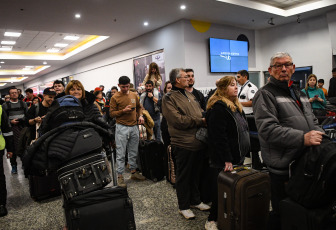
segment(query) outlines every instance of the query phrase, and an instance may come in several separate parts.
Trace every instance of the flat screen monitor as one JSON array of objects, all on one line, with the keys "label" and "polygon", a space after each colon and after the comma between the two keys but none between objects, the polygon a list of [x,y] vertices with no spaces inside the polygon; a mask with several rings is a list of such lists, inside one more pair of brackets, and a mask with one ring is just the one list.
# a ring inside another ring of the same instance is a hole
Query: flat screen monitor
[{"label": "flat screen monitor", "polygon": [[237,72],[240,70],[248,70],[248,42],[244,41],[229,40],[216,38],[209,38],[210,56],[210,72],[217,73]]}]

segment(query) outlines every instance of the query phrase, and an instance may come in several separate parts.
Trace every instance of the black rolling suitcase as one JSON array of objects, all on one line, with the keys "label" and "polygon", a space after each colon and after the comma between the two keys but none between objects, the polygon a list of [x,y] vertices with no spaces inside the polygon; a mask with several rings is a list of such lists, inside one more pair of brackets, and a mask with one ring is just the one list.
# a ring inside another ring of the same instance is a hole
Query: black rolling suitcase
[{"label": "black rolling suitcase", "polygon": [[73,197],[88,193],[102,188],[108,184],[112,181],[110,166],[105,153],[95,153],[76,158],[68,162],[61,167],[57,170],[59,183],[60,182],[63,193],[66,199],[72,199]]},{"label": "black rolling suitcase", "polygon": [[268,174],[251,169],[247,169],[242,167],[231,172],[221,172],[218,177],[218,228],[224,230],[230,229],[233,230],[265,230],[269,213],[270,201],[270,180]]},{"label": "black rolling suitcase", "polygon": [[336,207],[332,207],[332,205],[327,207],[315,209],[307,209],[304,207],[288,198],[280,202],[281,221],[282,230],[289,230],[293,229],[298,230],[336,230],[336,217],[334,216],[336,212]]},{"label": "black rolling suitcase", "polygon": [[56,197],[61,195],[61,192],[60,185],[57,179],[57,175],[56,172],[49,172],[44,176],[37,176],[31,175],[28,177],[29,181],[29,185],[30,193],[31,198],[36,201],[40,201],[51,198]]},{"label": "black rolling suitcase", "polygon": [[117,177],[114,165],[114,157],[111,148],[107,148],[107,155],[112,154],[111,168],[112,182],[113,187],[108,186],[102,189],[91,192],[86,194],[80,195],[69,200],[65,199],[63,206],[65,214],[67,226],[68,230],[104,230],[108,229],[129,230],[135,230],[136,228],[134,216],[132,200],[130,199],[126,188],[117,187]]},{"label": "black rolling suitcase", "polygon": [[164,156],[165,152],[163,144],[161,141],[157,141],[153,140],[149,141],[145,140],[140,140],[139,147],[139,153],[141,165],[142,175],[151,180],[156,181],[154,182],[159,181],[163,179],[164,177]]},{"label": "black rolling suitcase", "polygon": [[136,228],[134,218],[133,207],[131,199],[128,196],[127,189],[118,187],[106,187],[106,188],[76,197],[71,200],[64,202],[64,207],[67,226],[68,230],[104,230],[108,229],[129,230],[135,230]]}]

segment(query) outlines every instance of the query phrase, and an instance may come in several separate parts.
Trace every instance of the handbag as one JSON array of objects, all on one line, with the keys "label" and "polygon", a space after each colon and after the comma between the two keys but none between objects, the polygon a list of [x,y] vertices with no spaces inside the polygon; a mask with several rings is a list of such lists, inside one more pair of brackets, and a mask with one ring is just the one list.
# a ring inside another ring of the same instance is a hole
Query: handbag
[{"label": "handbag", "polygon": [[201,127],[197,130],[196,135],[196,139],[204,143],[207,143],[208,141],[208,133],[207,128],[203,127]]}]

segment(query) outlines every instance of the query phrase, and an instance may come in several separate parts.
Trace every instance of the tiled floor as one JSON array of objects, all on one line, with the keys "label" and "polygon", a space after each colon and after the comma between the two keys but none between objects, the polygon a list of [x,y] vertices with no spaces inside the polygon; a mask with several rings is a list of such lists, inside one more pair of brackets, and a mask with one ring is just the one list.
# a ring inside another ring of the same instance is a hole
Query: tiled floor
[{"label": "tiled floor", "polygon": [[[185,220],[178,212],[176,193],[172,186],[164,180],[156,183],[148,180],[140,182],[129,180],[130,174],[126,172],[125,177],[128,188],[129,195],[133,200],[136,225],[138,230],[146,230],[167,229],[191,230],[204,229],[204,225],[209,212],[202,212],[194,209],[196,220]],[[39,202],[34,202],[30,197],[28,180],[24,177],[20,162],[18,168],[20,172],[16,175],[10,175],[10,164],[8,160],[4,159],[5,170],[8,194],[7,205],[9,213],[7,216],[0,218],[0,230],[44,230],[61,229],[65,224],[62,207],[62,201],[60,197],[45,201]],[[108,221],[113,221],[113,217]]]}]

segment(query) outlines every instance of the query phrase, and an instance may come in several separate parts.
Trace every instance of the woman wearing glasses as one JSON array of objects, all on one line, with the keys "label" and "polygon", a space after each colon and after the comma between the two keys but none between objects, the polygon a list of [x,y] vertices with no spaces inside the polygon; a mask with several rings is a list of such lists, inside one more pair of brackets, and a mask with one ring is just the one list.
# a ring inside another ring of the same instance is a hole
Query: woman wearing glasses
[{"label": "woman wearing glasses", "polygon": [[248,130],[248,126],[242,106],[237,97],[238,91],[237,82],[233,76],[226,76],[221,78],[217,84],[217,89],[213,96],[209,99],[206,118],[208,129],[208,133],[210,164],[212,175],[212,189],[212,204],[209,217],[205,225],[205,229],[217,229],[217,214],[218,206],[217,193],[218,189],[217,184],[217,178],[219,173],[224,169],[224,171],[233,171],[233,165],[243,164],[246,155],[250,149],[250,142]]}]

